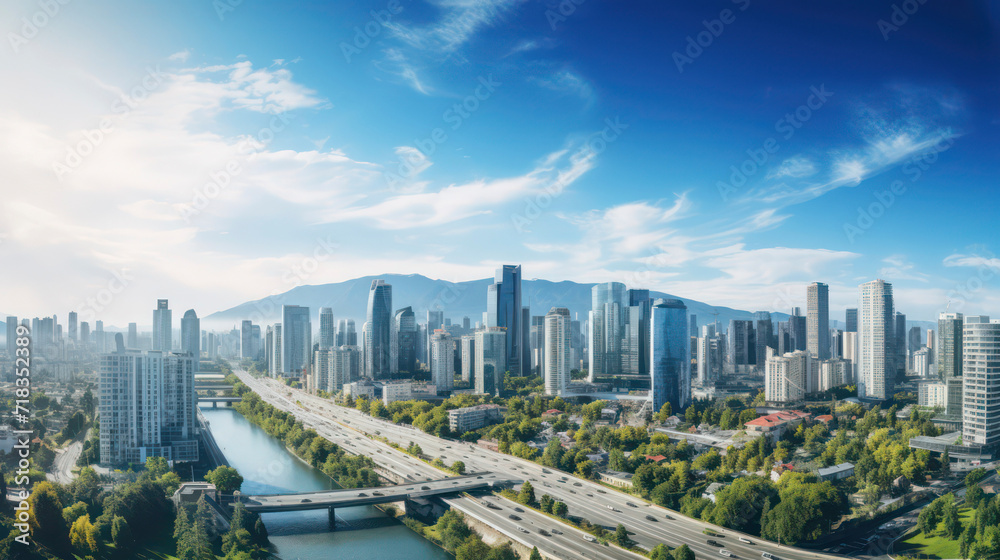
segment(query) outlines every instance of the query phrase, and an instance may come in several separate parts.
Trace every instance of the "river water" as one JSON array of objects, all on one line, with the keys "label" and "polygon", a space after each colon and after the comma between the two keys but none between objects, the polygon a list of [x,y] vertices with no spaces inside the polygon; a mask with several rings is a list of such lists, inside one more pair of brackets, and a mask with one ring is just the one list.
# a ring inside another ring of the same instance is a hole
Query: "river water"
[{"label": "river water", "polygon": [[[336,509],[337,531],[330,531],[327,510],[279,513],[264,513],[262,517],[278,556],[284,560],[316,560],[334,558],[341,560],[434,560],[453,557],[373,506]],[[230,464],[244,476],[242,491],[249,494],[313,491],[336,488],[336,484],[325,474],[300,460],[280,442],[230,408],[202,408],[202,412],[210,424],[211,431]]]}]

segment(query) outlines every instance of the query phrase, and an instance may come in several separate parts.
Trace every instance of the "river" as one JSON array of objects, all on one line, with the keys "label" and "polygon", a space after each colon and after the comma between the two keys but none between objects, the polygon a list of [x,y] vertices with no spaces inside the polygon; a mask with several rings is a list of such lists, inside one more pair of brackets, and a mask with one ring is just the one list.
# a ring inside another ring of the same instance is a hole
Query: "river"
[{"label": "river", "polygon": [[[264,513],[262,517],[278,556],[284,560],[316,560],[334,558],[342,560],[434,560],[453,557],[373,506],[336,509],[337,531],[329,531],[327,510],[279,513]],[[201,411],[210,424],[211,431],[230,464],[244,476],[242,491],[248,494],[312,491],[335,488],[336,484],[328,476],[298,459],[277,440],[230,408],[205,408]]]}]

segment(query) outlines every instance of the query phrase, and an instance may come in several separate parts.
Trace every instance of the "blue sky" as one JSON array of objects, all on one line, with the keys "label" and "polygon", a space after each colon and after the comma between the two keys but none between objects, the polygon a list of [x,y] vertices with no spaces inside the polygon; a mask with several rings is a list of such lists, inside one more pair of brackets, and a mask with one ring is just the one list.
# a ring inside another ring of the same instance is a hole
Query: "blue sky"
[{"label": "blue sky", "polygon": [[113,324],[144,317],[157,296],[205,314],[290,288],[382,273],[417,273],[453,281],[487,277],[499,263],[522,263],[526,277],[583,281],[620,281],[725,306],[781,311],[804,303],[806,283],[829,282],[834,316],[857,299],[857,284],[878,277],[894,282],[899,309],[915,319],[931,319],[948,304],[967,313],[1000,313],[1000,244],[995,230],[998,133],[997,4],[963,1],[765,2],[742,0],[655,2],[460,0],[345,2],[179,1],[173,2],[71,1],[48,14],[37,1],[18,0],[3,15],[0,151],[0,259],[9,267],[1,312],[37,315],[88,309]]}]

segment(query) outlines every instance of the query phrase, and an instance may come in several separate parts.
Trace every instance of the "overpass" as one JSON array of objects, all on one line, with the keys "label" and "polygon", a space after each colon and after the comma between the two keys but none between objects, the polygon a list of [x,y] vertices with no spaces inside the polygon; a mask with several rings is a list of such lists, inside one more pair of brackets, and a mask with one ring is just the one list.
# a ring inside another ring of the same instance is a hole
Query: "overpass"
[{"label": "overpass", "polygon": [[328,508],[332,520],[334,510],[338,508],[387,503],[437,496],[458,494],[477,490],[492,489],[497,486],[521,482],[488,472],[479,474],[377,488],[347,489],[314,492],[262,495],[239,495],[236,499],[242,503],[248,511],[260,513],[311,510]]},{"label": "overpass", "polygon": [[219,403],[223,403],[227,406],[231,406],[234,403],[241,402],[241,397],[221,397],[205,396],[199,395],[197,399],[197,403],[213,403],[213,408],[217,408]]}]

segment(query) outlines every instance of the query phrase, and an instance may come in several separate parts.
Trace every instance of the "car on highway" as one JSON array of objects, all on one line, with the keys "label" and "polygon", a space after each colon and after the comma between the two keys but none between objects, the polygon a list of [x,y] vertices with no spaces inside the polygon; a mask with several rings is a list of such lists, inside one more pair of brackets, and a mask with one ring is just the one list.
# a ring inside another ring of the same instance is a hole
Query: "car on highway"
[{"label": "car on highway", "polygon": [[659,521],[653,516],[651,515],[646,515],[645,518],[650,521],[657,522]]},{"label": "car on highway", "polygon": [[374,491],[372,493],[373,496],[384,496],[384,494],[382,492]]},{"label": "car on highway", "polygon": [[522,519],[518,516],[513,514],[509,514],[508,517],[513,520],[518,521]]},{"label": "car on highway", "polygon": [[663,516],[665,517],[665,518],[669,520],[673,520],[673,518],[668,514],[667,514]]},{"label": "car on highway", "polygon": [[726,557],[731,557],[733,556],[731,552],[729,550],[725,549],[719,549],[719,554]]},{"label": "car on highway", "polygon": [[520,532],[524,533],[528,533],[530,532],[526,529],[520,526],[517,527],[517,528]]},{"label": "car on highway", "polygon": [[768,552],[763,552],[761,556],[767,560],[777,560],[777,557]]},{"label": "car on highway", "polygon": [[521,513],[525,512],[524,511],[522,508],[518,507],[513,507],[514,511]]},{"label": "car on highway", "polygon": [[422,485],[421,490],[430,490],[430,487],[428,486],[423,486]]},{"label": "car on highway", "polygon": [[547,469],[543,468],[542,471],[543,473],[548,474],[552,474],[550,473],[552,472]]},{"label": "car on highway", "polygon": [[310,503],[313,501],[310,499],[306,498],[301,500],[300,503]]},{"label": "car on highway", "polygon": [[573,485],[577,487],[581,487],[583,485],[579,482],[575,482]]},{"label": "car on highway", "polygon": [[589,542],[597,542],[597,539],[593,536],[589,534],[584,534],[583,538]]},{"label": "car on highway", "polygon": [[552,528],[551,531],[552,533],[557,535],[561,535],[563,534],[560,530]]},{"label": "car on highway", "polygon": [[738,539],[741,542],[748,544],[755,544],[751,540],[745,537],[740,536]]},{"label": "car on highway", "polygon": [[613,506],[609,504],[607,507],[608,509],[614,512],[621,512],[621,510],[619,510]]},{"label": "car on highway", "polygon": [[639,507],[635,504],[631,502],[626,502],[626,504],[630,507],[637,508]]},{"label": "car on highway", "polygon": [[601,494],[606,494],[606,491],[599,489],[596,490],[596,491]]},{"label": "car on highway", "polygon": [[723,545],[714,540],[708,540],[707,543],[709,545],[718,547],[722,547]]},{"label": "car on highway", "polygon": [[539,529],[539,534],[546,537],[550,536],[549,532],[548,532],[544,529]]},{"label": "car on highway", "polygon": [[367,494],[362,492],[357,495],[360,497],[367,497]]}]

